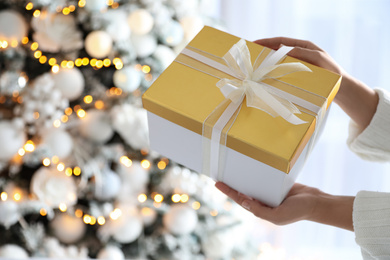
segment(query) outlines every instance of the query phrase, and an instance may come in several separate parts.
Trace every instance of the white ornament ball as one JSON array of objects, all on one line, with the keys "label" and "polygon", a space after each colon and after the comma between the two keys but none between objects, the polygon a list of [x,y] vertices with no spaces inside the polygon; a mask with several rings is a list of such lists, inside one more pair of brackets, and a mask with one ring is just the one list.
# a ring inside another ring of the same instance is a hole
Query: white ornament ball
[{"label": "white ornament ball", "polygon": [[5,201],[0,202],[0,213],[1,211],[0,218],[0,224],[5,226],[7,228],[18,222],[18,221],[21,216],[19,212],[18,204],[16,202],[9,200]]},{"label": "white ornament ball", "polygon": [[27,252],[21,247],[17,245],[11,244],[7,244],[0,247],[0,259],[16,259],[20,260],[23,259],[28,259],[29,257]]},{"label": "white ornament ball", "polygon": [[73,67],[72,69],[66,68],[62,68],[56,73],[51,74],[55,84],[55,87],[61,91],[63,97],[68,99],[71,101],[75,100],[80,97],[84,89],[85,83],[84,77],[81,72],[78,68]]},{"label": "white ornament ball", "polygon": [[113,75],[113,81],[115,86],[122,89],[123,91],[128,92],[132,92],[135,90],[140,86],[141,82],[141,73],[131,66],[127,66],[120,70],[116,70]]},{"label": "white ornament ball", "polygon": [[55,218],[50,222],[50,226],[54,234],[61,242],[66,243],[74,243],[81,239],[84,235],[86,230],[86,226],[81,218],[69,215],[66,213],[60,213],[55,216]]},{"label": "white ornament ball", "polygon": [[81,123],[79,129],[81,134],[85,137],[95,142],[100,143],[104,143],[108,141],[112,137],[114,133],[110,120],[109,115],[105,111],[93,109],[91,109],[86,112],[86,116],[82,119],[81,118]]},{"label": "white ornament ball", "polygon": [[103,58],[107,56],[111,51],[112,50],[113,42],[111,37],[107,32],[103,31],[94,31],[90,33],[86,36],[85,43],[85,48],[88,54],[93,57],[96,58]]},{"label": "white ornament ball", "polygon": [[0,122],[0,161],[7,161],[11,159],[25,143],[27,138],[26,139],[26,134],[24,133],[22,129],[17,128],[11,121],[4,120]]},{"label": "white ornament ball", "polygon": [[116,9],[111,9],[109,10],[103,14],[104,19],[108,21],[108,26],[107,24],[106,30],[110,35],[114,41],[118,41],[125,40],[129,39],[131,32],[130,28],[127,22],[127,14],[124,10]]},{"label": "white ornament ball", "polygon": [[154,20],[153,17],[147,10],[143,9],[138,9],[131,13],[128,18],[128,23],[133,33],[140,35],[143,35],[149,33],[152,29],[154,24]]},{"label": "white ornament ball", "polygon": [[51,156],[58,156],[60,160],[65,158],[69,156],[71,153],[73,149],[73,145],[74,143],[72,138],[70,134],[64,130],[52,128],[43,135],[43,141],[47,146],[51,152]]},{"label": "white ornament ball", "polygon": [[144,58],[152,54],[156,50],[157,46],[157,39],[153,36],[149,34],[143,35],[135,35],[133,34],[131,38],[132,40],[133,46],[138,57],[140,58]]},{"label": "white ornament ball", "polygon": [[211,236],[206,236],[204,240],[202,240],[202,249],[208,259],[223,259],[229,256],[233,250],[235,241],[234,238],[225,232],[215,232],[210,235]]},{"label": "white ornament ball", "polygon": [[184,37],[184,32],[182,27],[180,23],[176,21],[172,20],[169,24],[161,28],[160,35],[161,41],[165,44],[170,46],[174,46],[179,45],[182,41]]},{"label": "white ornament ball", "polygon": [[176,57],[176,55],[172,49],[164,45],[158,45],[153,55],[154,58],[159,61],[163,69],[165,69],[173,62]]},{"label": "white ornament ball", "polygon": [[149,179],[149,171],[142,167],[139,161],[133,161],[133,164],[129,167],[123,166],[125,165],[120,165],[118,166],[118,170],[122,177],[124,183],[129,183],[133,189],[138,189],[142,187],[148,183]]},{"label": "white ornament ball", "polygon": [[47,205],[53,208],[58,208],[60,203],[65,203],[68,207],[74,205],[77,201],[77,188],[74,179],[67,176],[53,167],[45,167],[43,166],[34,173],[30,185],[30,190],[37,196],[39,200],[43,202]]},{"label": "white ornament ball", "polygon": [[27,36],[28,31],[28,27],[26,22],[23,16],[19,13],[15,11],[11,10],[4,10],[0,12],[0,40],[4,40],[11,41],[15,40],[19,42],[26,36]]},{"label": "white ornament ball", "polygon": [[107,1],[105,0],[87,0],[84,8],[89,11],[94,12],[99,12],[104,10],[107,9]]},{"label": "white ornament ball", "polygon": [[124,254],[120,248],[116,246],[109,245],[104,248],[100,250],[97,256],[97,259],[106,260],[124,260],[125,258]]},{"label": "white ornament ball", "polygon": [[114,198],[119,193],[121,186],[121,181],[120,177],[116,173],[109,169],[104,169],[101,174],[99,182],[96,175],[96,182],[95,197],[100,200],[109,200]]},{"label": "white ornament ball", "polygon": [[194,231],[198,222],[198,217],[196,211],[190,207],[184,204],[175,204],[171,206],[169,211],[164,215],[163,219],[163,223],[166,229],[170,232],[175,235],[185,235],[189,234]]},{"label": "white ornament ball", "polygon": [[193,39],[200,31],[203,28],[204,24],[202,19],[200,16],[192,15],[188,15],[190,16],[186,16],[180,19],[180,23],[184,31],[184,36],[187,41],[189,41]]},{"label": "white ornament ball", "polygon": [[120,243],[130,243],[136,240],[140,235],[143,229],[143,225],[142,221],[139,216],[134,215],[130,215],[132,216],[127,216],[121,217],[120,224],[116,227],[118,228],[114,234],[113,233],[113,238]]}]

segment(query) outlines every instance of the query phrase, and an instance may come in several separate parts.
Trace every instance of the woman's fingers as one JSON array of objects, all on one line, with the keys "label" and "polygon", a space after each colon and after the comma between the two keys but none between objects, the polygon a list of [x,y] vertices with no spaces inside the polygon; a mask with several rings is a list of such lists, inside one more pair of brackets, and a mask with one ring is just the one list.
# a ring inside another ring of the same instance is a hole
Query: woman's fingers
[{"label": "woman's fingers", "polygon": [[277,49],[282,45],[305,48],[306,49],[322,51],[323,50],[313,43],[309,41],[301,40],[292,38],[284,37],[276,37],[272,38],[268,38],[256,40],[255,43],[262,45],[269,48],[276,49]]}]

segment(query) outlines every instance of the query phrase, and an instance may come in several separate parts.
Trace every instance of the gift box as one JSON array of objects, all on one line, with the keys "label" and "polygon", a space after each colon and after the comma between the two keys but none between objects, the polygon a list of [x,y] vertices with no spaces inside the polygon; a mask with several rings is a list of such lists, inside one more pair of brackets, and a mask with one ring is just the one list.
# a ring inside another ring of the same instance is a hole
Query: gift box
[{"label": "gift box", "polygon": [[199,33],[155,81],[142,97],[144,107],[148,112],[150,148],[166,157],[195,171],[207,174],[215,180],[221,181],[240,192],[271,206],[279,205],[293,185],[309,154],[324,124],[328,109],[339,88],[341,77],[334,73],[285,55],[288,51],[276,52],[252,42],[247,42],[227,33],[206,26]]}]

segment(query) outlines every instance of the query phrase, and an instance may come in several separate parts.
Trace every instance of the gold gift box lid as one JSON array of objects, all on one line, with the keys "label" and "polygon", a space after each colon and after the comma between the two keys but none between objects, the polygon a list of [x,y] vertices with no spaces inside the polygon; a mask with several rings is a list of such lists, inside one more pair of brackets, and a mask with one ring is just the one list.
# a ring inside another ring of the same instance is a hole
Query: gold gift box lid
[{"label": "gold gift box lid", "polygon": [[[202,135],[202,124],[207,117],[225,98],[216,86],[219,79],[210,75],[221,76],[221,72],[188,57],[183,54],[179,54],[175,61],[160,75],[142,97],[144,109],[198,134]],[[302,113],[297,116],[308,123],[300,125],[292,125],[280,117],[273,117],[260,110],[246,106],[245,101],[235,122],[228,133],[226,146],[232,149],[284,172],[288,174],[314,132],[316,118],[310,114]],[[313,100],[311,95],[304,96],[303,98],[320,106],[319,102],[327,102],[326,107],[330,105],[338,90],[341,80],[341,76],[329,71],[287,56],[282,62],[301,62],[310,68],[313,72],[298,72],[283,77],[279,80],[306,90],[324,98]],[[195,49],[199,49],[214,56],[221,57],[237,42],[239,38],[211,27],[205,26],[199,33],[188,45]],[[252,42],[247,42],[253,63],[263,49],[270,50]],[[270,80],[268,84],[279,87],[278,82]],[[191,67],[201,68],[205,73]],[[232,76],[225,75],[226,79]],[[182,62],[187,64],[190,66],[183,65]]]}]

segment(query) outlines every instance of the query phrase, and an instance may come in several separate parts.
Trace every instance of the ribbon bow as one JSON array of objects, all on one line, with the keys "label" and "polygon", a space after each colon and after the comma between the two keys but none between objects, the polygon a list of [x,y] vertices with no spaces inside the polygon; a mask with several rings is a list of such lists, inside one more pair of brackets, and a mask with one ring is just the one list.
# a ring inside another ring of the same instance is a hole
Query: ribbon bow
[{"label": "ribbon bow", "polygon": [[229,99],[234,103],[241,104],[246,96],[246,103],[248,107],[253,107],[261,110],[274,117],[280,116],[292,124],[297,125],[307,123],[294,115],[301,113],[297,107],[286,98],[279,94],[270,86],[262,81],[269,78],[279,78],[292,73],[302,71],[311,71],[308,67],[299,62],[276,64],[293,48],[285,46],[281,47],[278,51],[270,53],[262,63],[256,61],[253,67],[252,65],[249,50],[244,39],[242,39],[237,43],[225,54],[223,58],[230,69],[232,74],[236,79],[233,80],[224,78],[217,82],[217,86],[225,97]]}]

